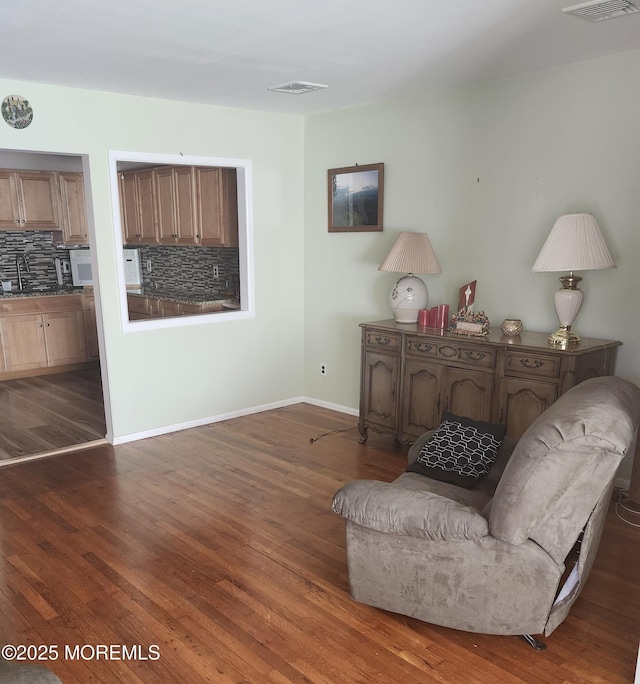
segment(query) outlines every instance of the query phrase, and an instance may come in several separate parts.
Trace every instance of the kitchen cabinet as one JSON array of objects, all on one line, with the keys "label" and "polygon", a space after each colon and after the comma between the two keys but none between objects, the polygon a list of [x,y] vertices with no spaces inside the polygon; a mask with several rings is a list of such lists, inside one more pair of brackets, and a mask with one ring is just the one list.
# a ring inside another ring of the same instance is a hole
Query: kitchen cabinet
[{"label": "kitchen cabinet", "polygon": [[153,172],[149,170],[135,172],[128,172],[120,174],[120,195],[123,242],[130,245],[149,244],[157,244],[156,201]]},{"label": "kitchen cabinet", "polygon": [[83,173],[59,172],[58,177],[58,182],[60,194],[60,209],[63,243],[70,245],[83,245],[88,244],[88,223],[85,197]]},{"label": "kitchen cabinet", "polygon": [[411,324],[397,324],[393,320],[362,324],[361,379],[359,427],[362,442],[366,441],[369,429],[393,434],[400,442],[411,442],[427,430],[438,427],[443,410],[478,420],[506,423],[508,436],[518,439],[533,421],[564,392],[587,378],[613,374],[618,341],[583,338],[579,346],[564,351],[548,345],[547,334],[525,331],[517,338],[506,338],[495,332],[483,337],[468,337]]},{"label": "kitchen cabinet", "polygon": [[237,181],[235,168],[196,167],[196,180],[198,220],[198,241],[201,246],[238,247]]},{"label": "kitchen cabinet", "polygon": [[155,187],[157,206],[157,236],[159,244],[196,244],[198,240],[197,235],[197,222],[195,200],[195,172],[194,167],[187,166],[179,167],[160,167],[154,170]]},{"label": "kitchen cabinet", "polygon": [[181,166],[160,166],[144,171],[127,171],[120,175],[120,195],[124,244],[195,245],[221,247],[238,247],[238,221],[236,168]]},{"label": "kitchen cabinet", "polygon": [[61,229],[57,173],[52,172],[34,171],[0,170],[0,229],[10,231],[45,230],[57,231]]},{"label": "kitchen cabinet", "polygon": [[81,296],[66,295],[49,297],[17,298],[0,304],[0,340],[2,344],[3,370],[4,374],[24,374],[28,371],[36,371],[83,363],[88,360],[86,348],[85,333]]}]

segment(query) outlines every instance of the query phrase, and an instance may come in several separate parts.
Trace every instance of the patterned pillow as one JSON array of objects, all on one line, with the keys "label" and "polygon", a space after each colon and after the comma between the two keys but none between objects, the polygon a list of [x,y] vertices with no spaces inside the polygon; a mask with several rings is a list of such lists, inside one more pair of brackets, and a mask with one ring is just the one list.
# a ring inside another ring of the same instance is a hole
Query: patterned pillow
[{"label": "patterned pillow", "polygon": [[433,435],[422,448],[416,461],[407,467],[407,472],[415,472],[437,480],[468,488],[473,487],[489,470],[496,458],[498,449],[504,438],[508,426],[478,421],[444,412],[441,423]]}]

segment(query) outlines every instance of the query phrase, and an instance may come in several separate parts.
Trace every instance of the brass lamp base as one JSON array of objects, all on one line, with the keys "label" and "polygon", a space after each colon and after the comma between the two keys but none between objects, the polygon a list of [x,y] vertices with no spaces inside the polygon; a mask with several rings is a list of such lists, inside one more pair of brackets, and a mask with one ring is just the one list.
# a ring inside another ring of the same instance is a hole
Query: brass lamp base
[{"label": "brass lamp base", "polygon": [[566,349],[572,346],[579,345],[580,343],[580,337],[571,331],[571,326],[560,326],[560,328],[548,337],[548,342],[553,345],[562,349]]}]

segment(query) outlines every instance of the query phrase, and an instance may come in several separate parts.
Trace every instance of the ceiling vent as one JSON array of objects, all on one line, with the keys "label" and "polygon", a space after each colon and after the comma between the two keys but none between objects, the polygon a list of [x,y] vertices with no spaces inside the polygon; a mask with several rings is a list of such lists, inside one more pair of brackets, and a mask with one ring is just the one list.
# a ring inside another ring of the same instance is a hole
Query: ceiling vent
[{"label": "ceiling vent", "polygon": [[324,89],[328,87],[327,85],[302,81],[294,81],[267,88],[267,90],[292,94],[302,94],[317,90]]},{"label": "ceiling vent", "polygon": [[592,22],[598,22],[616,17],[634,14],[640,12],[640,8],[636,5],[628,0],[593,0],[591,1],[575,5],[562,9],[563,13],[571,14]]}]

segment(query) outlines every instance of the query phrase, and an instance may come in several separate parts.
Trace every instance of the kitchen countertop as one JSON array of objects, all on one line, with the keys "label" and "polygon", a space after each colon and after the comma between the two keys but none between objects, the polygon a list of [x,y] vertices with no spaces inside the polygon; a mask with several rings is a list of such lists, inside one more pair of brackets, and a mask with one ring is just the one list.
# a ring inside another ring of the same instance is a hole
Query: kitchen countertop
[{"label": "kitchen countertop", "polygon": [[127,294],[129,295],[173,301],[181,303],[200,305],[201,304],[209,304],[219,302],[238,301],[228,294],[212,293],[184,293],[163,289],[134,288],[132,289],[127,288]]},{"label": "kitchen countertop", "polygon": [[53,289],[41,291],[35,290],[24,291],[0,292],[0,298],[9,298],[13,299],[29,297],[54,296],[67,295],[81,295],[87,293],[87,289],[80,287],[64,287],[57,289]]}]

